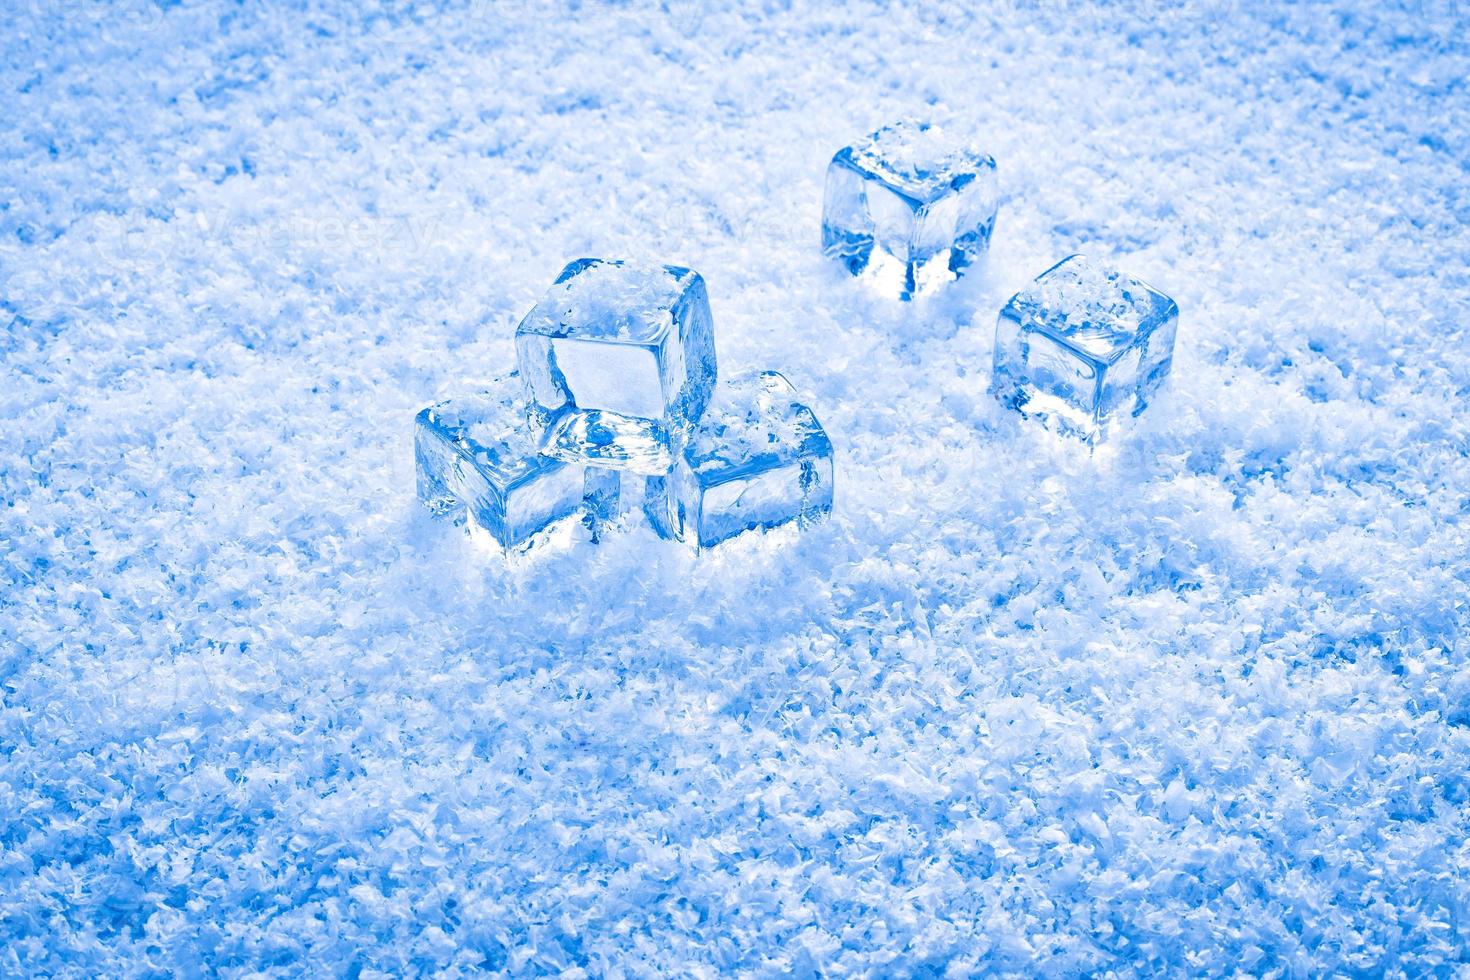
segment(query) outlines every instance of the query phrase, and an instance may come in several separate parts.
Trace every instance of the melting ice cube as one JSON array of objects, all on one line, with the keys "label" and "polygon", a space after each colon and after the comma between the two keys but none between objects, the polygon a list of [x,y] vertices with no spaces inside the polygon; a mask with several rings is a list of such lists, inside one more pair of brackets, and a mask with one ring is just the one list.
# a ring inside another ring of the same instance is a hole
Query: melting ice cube
[{"label": "melting ice cube", "polygon": [[609,509],[606,481],[578,466],[538,454],[541,437],[530,410],[521,379],[514,372],[480,391],[460,396],[424,409],[416,418],[415,447],[419,498],[437,515],[464,514],[506,547],[517,546],[539,531],[564,518],[584,514],[584,498],[592,495],[599,509]]}]

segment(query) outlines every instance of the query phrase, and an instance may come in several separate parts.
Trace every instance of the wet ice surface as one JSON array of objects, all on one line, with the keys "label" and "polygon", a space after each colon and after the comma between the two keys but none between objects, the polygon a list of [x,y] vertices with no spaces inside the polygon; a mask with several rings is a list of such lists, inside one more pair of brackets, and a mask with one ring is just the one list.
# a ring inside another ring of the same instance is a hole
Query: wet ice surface
[{"label": "wet ice surface", "polygon": [[1152,287],[1104,262],[1079,254],[1063,260],[1019,292],[1013,300],[1013,314],[1091,356],[1108,361],[1143,340],[1178,312],[1175,302]]},{"label": "wet ice surface", "polygon": [[[0,3],[6,204],[0,218],[0,972],[6,975],[535,973],[794,974],[1445,975],[1466,955],[1470,681],[1466,674],[1470,351],[1462,314],[1467,280],[1464,6],[893,4],[691,7],[458,3]],[[571,256],[653,257],[704,273],[719,322],[720,366],[778,368],[811,401],[841,464],[832,518],[806,532],[743,533],[698,556],[640,526],[499,561],[416,502],[414,413],[513,366],[512,330]],[[1094,455],[1019,418],[987,394],[997,311],[1060,255],[1097,253],[1174,296],[1183,313],[1171,384]],[[835,150],[888,121],[941,108],[996,156],[1005,197],[987,261],[919,304],[873,294],[817,248],[825,168]]]},{"label": "wet ice surface", "polygon": [[674,311],[696,279],[693,271],[616,260],[580,259],[569,264],[521,325],[525,333],[534,336],[549,336],[640,345],[657,345],[675,325]]},{"label": "wet ice surface", "polygon": [[982,150],[974,136],[924,122],[904,121],[886,127],[852,145],[847,157],[854,169],[863,172],[922,203],[929,203],[965,187],[994,169],[994,160]]},{"label": "wet ice surface", "polygon": [[666,472],[673,459],[668,428],[664,422],[648,420],[632,420],[614,412],[593,411],[570,411],[557,419],[548,427],[544,451],[550,457],[573,463],[585,463],[648,475]]}]

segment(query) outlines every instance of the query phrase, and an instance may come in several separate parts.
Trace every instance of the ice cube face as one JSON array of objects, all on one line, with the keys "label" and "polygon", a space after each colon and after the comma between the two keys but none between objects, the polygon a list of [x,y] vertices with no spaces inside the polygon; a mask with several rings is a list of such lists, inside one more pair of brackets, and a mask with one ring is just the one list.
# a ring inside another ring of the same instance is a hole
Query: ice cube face
[{"label": "ice cube face", "polygon": [[827,171],[822,236],[824,252],[840,261],[853,275],[870,279],[883,290],[907,300],[952,281],[987,250],[998,207],[995,159],[967,143],[955,141],[928,124],[901,123],[886,128],[836,153]]},{"label": "ice cube face", "polygon": [[993,390],[1003,403],[1056,429],[1092,442],[1104,436],[1115,420],[1142,412],[1171,369],[1179,309],[1173,300],[1137,279],[1077,254],[1052,267],[1009,301],[999,314],[994,352]]},{"label": "ice cube face", "polygon": [[416,418],[415,441],[418,497],[436,515],[465,514],[507,548],[518,546],[539,531],[564,518],[583,514],[584,498],[591,488],[582,467],[539,455],[540,433],[532,419],[522,380],[513,373],[483,390],[426,408]]},{"label": "ice cube face", "polygon": [[622,502],[621,483],[623,475],[619,470],[588,466],[585,470],[584,492],[585,522],[594,542],[599,541],[607,529],[619,516]]},{"label": "ice cube face", "polygon": [[670,266],[649,266],[591,258],[571,262],[516,330],[518,367],[526,378],[538,416],[549,420],[544,451],[559,460],[651,474],[666,472],[673,460],[673,451],[707,405],[717,377],[711,313],[704,279],[692,270]]},{"label": "ice cube face", "polygon": [[742,375],[722,385],[668,474],[648,479],[645,490],[645,512],[658,534],[707,548],[748,530],[773,527],[795,521],[806,527],[821,521],[831,512],[833,496],[832,446],[827,434],[784,377],[772,371]]}]

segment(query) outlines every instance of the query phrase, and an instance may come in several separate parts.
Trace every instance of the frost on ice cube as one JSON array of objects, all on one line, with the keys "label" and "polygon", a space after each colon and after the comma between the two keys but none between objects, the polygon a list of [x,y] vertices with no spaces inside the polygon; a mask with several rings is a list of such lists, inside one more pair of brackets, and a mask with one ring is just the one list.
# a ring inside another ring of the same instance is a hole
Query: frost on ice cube
[{"label": "frost on ice cube", "polygon": [[518,364],[529,385],[538,413],[550,421],[543,451],[561,460],[652,474],[665,472],[672,461],[672,450],[708,402],[717,377],[712,322],[704,279],[690,269],[668,266],[645,267],[619,261],[581,259],[568,264],[548,292],[519,325],[516,335]]},{"label": "frost on ice cube", "polygon": [[940,128],[924,124],[900,123],[885,128],[835,154],[827,172],[822,235],[824,252],[840,260],[853,275],[868,277],[886,291],[906,300],[956,278],[987,250],[997,210],[996,164],[992,157],[964,141],[950,139]]},{"label": "frost on ice cube", "polygon": [[833,497],[832,443],[810,410],[798,402],[795,390],[779,373],[745,374],[722,386],[669,473],[646,481],[645,510],[657,533],[706,548],[747,530],[773,527],[793,521],[808,527],[829,515]]},{"label": "frost on ice cube", "polygon": [[505,547],[514,547],[554,522],[583,512],[584,495],[589,491],[582,467],[538,455],[540,433],[529,417],[530,409],[521,379],[514,373],[493,383],[488,389],[448,400],[423,410],[416,419],[415,448],[419,498],[437,515],[465,514]]},{"label": "frost on ice cube", "polygon": [[999,315],[994,352],[993,389],[1002,402],[1057,429],[1092,441],[1101,436],[1113,419],[1141,412],[1170,371],[1179,311],[1174,301],[1141,281],[1075,254],[1059,263],[1010,300]]}]

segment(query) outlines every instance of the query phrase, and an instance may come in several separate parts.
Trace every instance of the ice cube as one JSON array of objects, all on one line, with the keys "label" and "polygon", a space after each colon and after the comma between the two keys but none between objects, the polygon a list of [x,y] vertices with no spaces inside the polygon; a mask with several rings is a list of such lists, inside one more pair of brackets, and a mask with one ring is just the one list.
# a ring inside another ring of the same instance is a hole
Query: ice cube
[{"label": "ice cube", "polygon": [[538,413],[548,419],[549,427],[543,451],[561,460],[652,474],[667,472],[673,451],[708,404],[716,379],[715,350],[707,291],[701,275],[675,266],[648,266],[590,258],[572,261],[516,330],[516,344],[519,369],[526,378]]},{"label": "ice cube", "polygon": [[1139,280],[1080,255],[1072,255],[1048,270],[1008,302],[999,315],[994,349],[993,390],[1004,404],[1045,421],[1050,427],[1094,441],[1104,436],[1114,419],[1140,413],[1170,372],[1179,311],[1173,300]]},{"label": "ice cube", "polygon": [[967,141],[952,138],[936,126],[920,123],[897,123],[837,152],[827,170],[822,233],[823,251],[840,260],[853,275],[867,277],[885,291],[906,300],[953,280],[987,250],[998,206],[995,160]]},{"label": "ice cube", "polygon": [[668,474],[648,479],[645,489],[645,511],[657,533],[706,548],[747,530],[777,526],[794,520],[803,528],[824,519],[831,511],[833,496],[833,451],[829,438],[809,408],[797,401],[797,394],[786,379],[773,371],[742,375],[722,385]]},{"label": "ice cube", "polygon": [[532,418],[522,379],[514,373],[493,382],[488,388],[437,404],[421,411],[416,419],[415,446],[419,498],[437,515],[464,514],[507,548],[520,545],[535,533],[564,518],[584,514],[584,497],[594,490],[606,497],[603,484],[590,485],[583,467],[539,455],[541,434]]}]

